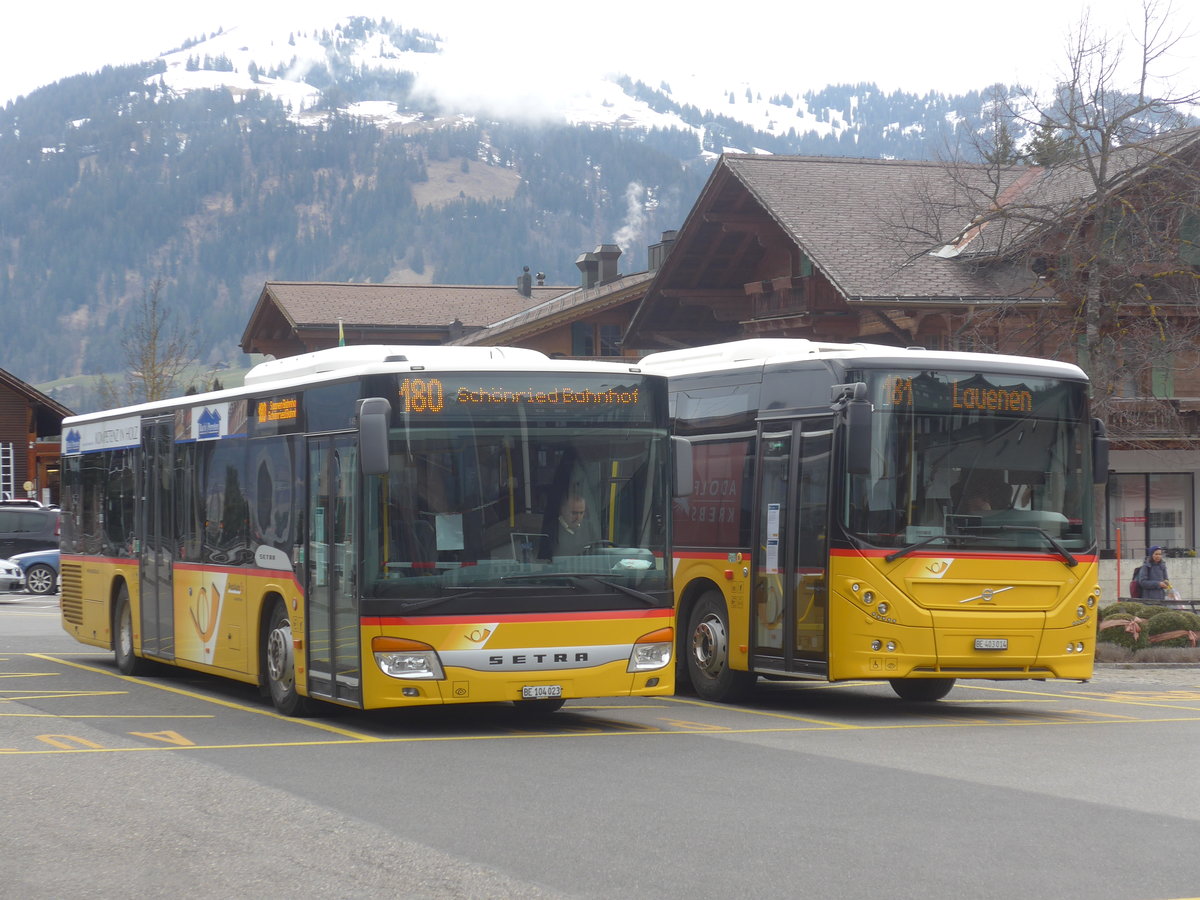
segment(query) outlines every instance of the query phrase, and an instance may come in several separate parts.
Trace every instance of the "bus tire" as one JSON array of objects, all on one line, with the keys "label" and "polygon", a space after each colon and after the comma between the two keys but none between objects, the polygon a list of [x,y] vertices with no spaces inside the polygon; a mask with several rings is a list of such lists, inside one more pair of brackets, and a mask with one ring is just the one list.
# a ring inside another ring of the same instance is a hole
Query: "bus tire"
[{"label": "bus tire", "polygon": [[689,617],[688,638],[685,646],[689,679],[697,695],[706,700],[721,702],[733,702],[745,696],[753,685],[755,678],[751,673],[732,670],[729,664],[730,633],[729,618],[723,597],[718,591],[708,591],[699,597]]},{"label": "bus tire", "polygon": [[148,674],[150,663],[136,655],[134,648],[134,627],[132,617],[132,606],[127,585],[122,583],[118,591],[115,603],[113,626],[113,641],[114,657],[117,668],[123,675],[136,676]]},{"label": "bus tire", "polygon": [[957,679],[949,678],[936,678],[934,679],[893,679],[889,681],[896,694],[903,700],[913,702],[930,702],[937,701],[948,695]]},{"label": "bus tire", "polygon": [[266,682],[272,702],[277,711],[288,717],[307,717],[315,714],[315,702],[300,694],[297,689],[293,639],[290,620],[283,602],[278,601],[273,605],[264,639],[263,648]]}]

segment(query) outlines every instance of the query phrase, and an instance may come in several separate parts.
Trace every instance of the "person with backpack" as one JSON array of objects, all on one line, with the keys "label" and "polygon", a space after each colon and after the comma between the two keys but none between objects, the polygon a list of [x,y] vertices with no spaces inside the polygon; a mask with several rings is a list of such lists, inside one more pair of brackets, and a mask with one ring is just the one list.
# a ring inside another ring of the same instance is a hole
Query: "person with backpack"
[{"label": "person with backpack", "polygon": [[1136,580],[1141,589],[1141,598],[1149,600],[1162,600],[1166,598],[1166,594],[1170,587],[1163,551],[1160,546],[1154,546],[1150,549],[1145,561],[1138,571]]}]

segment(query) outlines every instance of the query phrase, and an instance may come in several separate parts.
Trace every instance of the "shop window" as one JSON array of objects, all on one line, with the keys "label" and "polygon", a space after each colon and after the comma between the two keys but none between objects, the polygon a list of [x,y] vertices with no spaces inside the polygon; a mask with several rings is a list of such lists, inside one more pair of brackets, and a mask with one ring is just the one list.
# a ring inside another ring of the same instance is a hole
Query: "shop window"
[{"label": "shop window", "polygon": [[1196,547],[1192,524],[1194,520],[1193,477],[1191,473],[1114,473],[1109,479],[1106,496],[1107,517],[1106,548],[1126,558],[1142,559],[1150,546],[1158,545],[1165,548],[1168,555],[1189,554]]}]

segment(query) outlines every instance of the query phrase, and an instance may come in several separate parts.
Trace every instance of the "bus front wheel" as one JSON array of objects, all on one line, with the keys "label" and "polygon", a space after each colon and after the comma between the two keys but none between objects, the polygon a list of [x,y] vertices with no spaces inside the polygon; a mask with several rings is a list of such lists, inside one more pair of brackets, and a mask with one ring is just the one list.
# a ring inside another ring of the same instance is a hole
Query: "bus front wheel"
[{"label": "bus front wheel", "polygon": [[889,681],[896,694],[905,701],[922,702],[933,702],[946,697],[953,687],[956,680],[952,678],[937,678],[935,679],[893,679]]},{"label": "bus front wheel", "polygon": [[744,696],[753,685],[754,677],[751,673],[731,670],[730,665],[730,634],[729,619],[723,597],[718,591],[708,591],[699,598],[690,615],[686,653],[689,678],[697,695],[706,700],[722,702],[732,702]]},{"label": "bus front wheel", "polygon": [[114,640],[113,645],[115,662],[119,671],[123,674],[132,676],[145,675],[149,668],[149,663],[136,656],[134,649],[134,630],[131,604],[128,587],[122,583],[116,598],[114,614]]},{"label": "bus front wheel", "polygon": [[273,704],[281,714],[292,717],[306,717],[314,714],[314,702],[299,693],[296,684],[296,673],[293,638],[290,620],[285,607],[281,602],[277,602],[272,610],[264,642],[264,653],[267,684]]}]

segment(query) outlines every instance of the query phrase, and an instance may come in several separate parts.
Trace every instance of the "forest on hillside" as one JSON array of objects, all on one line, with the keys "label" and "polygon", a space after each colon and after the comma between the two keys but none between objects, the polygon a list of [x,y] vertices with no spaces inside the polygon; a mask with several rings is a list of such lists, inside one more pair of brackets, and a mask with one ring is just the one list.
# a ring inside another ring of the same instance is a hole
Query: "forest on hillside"
[{"label": "forest on hillside", "polygon": [[[159,82],[160,63],[112,68],[60,81],[0,109],[0,297],[9,325],[0,335],[0,367],[34,384],[76,374],[121,371],[121,337],[151,284],[162,282],[162,303],[197,326],[202,365],[242,364],[238,342],[264,282],[293,280],[351,282],[430,280],[438,283],[513,284],[524,266],[547,275],[548,284],[577,284],[576,256],[625,233],[621,271],[644,270],[647,246],[681,224],[704,184],[714,154],[730,148],[781,153],[929,158],[945,145],[954,109],[980,108],[981,96],[883,94],[871,84],[831,87],[799,97],[772,96],[771,105],[797,121],[782,135],[757,130],[725,112],[678,105],[664,92],[627,79],[624,91],[660,111],[674,112],[692,129],[520,124],[473,117],[434,119],[439,110],[416,110],[410,74],[333,66],[309,73],[308,81],[324,91],[326,117],[315,125],[300,125],[292,109],[254,89],[239,97],[226,89],[174,93]],[[413,189],[429,181],[431,164],[468,173],[485,166],[510,173],[511,196],[473,196],[465,191],[422,206]],[[338,111],[348,99],[389,98],[419,123],[405,128],[382,126]],[[197,53],[195,65],[220,67],[228,62]],[[837,129],[817,127],[837,119]]]}]

